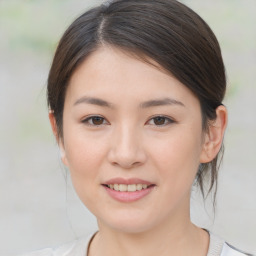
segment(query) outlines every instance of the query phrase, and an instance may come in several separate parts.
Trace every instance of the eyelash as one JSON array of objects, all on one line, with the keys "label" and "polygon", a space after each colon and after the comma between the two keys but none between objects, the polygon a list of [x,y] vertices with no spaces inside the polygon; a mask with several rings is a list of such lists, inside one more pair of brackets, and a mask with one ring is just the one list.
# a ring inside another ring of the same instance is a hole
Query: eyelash
[{"label": "eyelash", "polygon": [[[82,123],[83,123],[90,126],[98,127],[104,125],[109,124],[104,117],[95,115],[96,116],[90,116],[83,120],[82,119]],[[164,116],[160,115],[157,116],[152,117],[145,123],[147,124],[151,121],[155,122],[157,118],[163,119],[164,120],[164,124],[162,124],[158,125],[154,123],[149,125],[154,125],[158,127],[163,127],[173,123],[175,123],[175,121],[169,117]],[[94,124],[92,120],[97,118],[99,120],[103,121],[103,123],[101,124]]]},{"label": "eyelash", "polygon": [[[102,125],[106,125],[106,123],[104,124],[100,124],[96,125],[98,124],[93,124],[92,121],[93,123],[93,119],[97,118],[104,121],[108,123],[104,117],[95,115],[96,116],[90,116],[83,120],[82,119],[82,123],[86,124],[86,125],[98,127]],[[91,121],[91,124],[90,122]]]},{"label": "eyelash", "polygon": [[173,123],[175,123],[175,121],[169,117],[163,116],[164,115],[159,115],[157,116],[151,117],[147,123],[149,123],[152,119],[153,123],[157,118],[164,119],[164,124],[158,125],[155,124],[155,123],[151,125],[154,125],[158,127],[163,127],[169,125]]}]

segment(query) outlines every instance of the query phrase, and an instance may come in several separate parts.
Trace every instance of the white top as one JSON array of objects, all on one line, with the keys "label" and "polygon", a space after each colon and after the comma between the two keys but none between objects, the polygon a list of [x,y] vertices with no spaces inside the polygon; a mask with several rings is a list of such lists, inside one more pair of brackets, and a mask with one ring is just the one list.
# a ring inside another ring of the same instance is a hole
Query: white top
[{"label": "white top", "polygon": [[[66,244],[59,247],[55,249],[48,248],[41,250],[36,251],[25,254],[19,255],[22,256],[87,256],[88,247],[92,238],[93,238],[94,234],[89,235],[91,236],[81,238],[71,243]],[[210,233],[210,238],[209,249],[207,255],[208,256],[240,256],[251,255],[249,254],[245,254],[229,245],[222,239]]]}]

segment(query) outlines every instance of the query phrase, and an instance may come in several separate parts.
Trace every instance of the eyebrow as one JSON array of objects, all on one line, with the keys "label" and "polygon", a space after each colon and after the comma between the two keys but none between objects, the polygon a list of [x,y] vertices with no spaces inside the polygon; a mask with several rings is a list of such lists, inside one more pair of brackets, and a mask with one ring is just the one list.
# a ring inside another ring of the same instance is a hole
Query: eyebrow
[{"label": "eyebrow", "polygon": [[85,96],[77,100],[74,104],[75,105],[81,104],[82,103],[96,105],[100,106],[105,107],[113,108],[113,104],[110,103],[106,101],[99,98],[91,97],[89,97]]},{"label": "eyebrow", "polygon": [[[158,106],[171,105],[179,105],[185,107],[185,105],[181,102],[172,98],[165,98],[161,99],[155,99],[147,101],[144,102],[140,104],[140,108],[146,108]],[[74,104],[74,105],[83,104],[81,103],[88,104],[97,105],[99,106],[111,108],[114,108],[114,105],[102,99],[93,97],[84,96],[84,97],[78,99]]]},{"label": "eyebrow", "polygon": [[181,102],[172,98],[162,98],[164,99],[159,99],[151,100],[141,103],[140,106],[141,108],[145,108],[158,106],[169,105],[179,105],[185,107],[185,105]]}]

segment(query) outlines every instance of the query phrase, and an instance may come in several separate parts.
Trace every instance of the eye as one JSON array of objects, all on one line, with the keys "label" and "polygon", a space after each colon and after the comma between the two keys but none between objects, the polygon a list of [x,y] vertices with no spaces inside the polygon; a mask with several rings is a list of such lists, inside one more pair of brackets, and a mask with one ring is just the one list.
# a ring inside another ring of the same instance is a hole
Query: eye
[{"label": "eye", "polygon": [[82,120],[82,124],[83,123],[93,126],[99,126],[108,124],[109,123],[105,120],[106,119],[100,116],[91,116],[89,117],[85,118],[87,119]]},{"label": "eye", "polygon": [[152,125],[161,126],[165,126],[169,124],[176,122],[170,118],[169,118],[165,116],[156,116],[152,118],[148,121],[148,124]]}]

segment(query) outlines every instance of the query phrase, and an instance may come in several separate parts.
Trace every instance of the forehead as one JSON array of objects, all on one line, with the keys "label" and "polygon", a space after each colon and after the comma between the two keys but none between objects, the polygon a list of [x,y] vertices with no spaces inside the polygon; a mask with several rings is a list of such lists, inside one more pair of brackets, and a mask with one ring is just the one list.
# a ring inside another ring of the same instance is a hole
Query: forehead
[{"label": "forehead", "polygon": [[135,77],[140,73],[145,74],[143,73],[149,72],[155,75],[165,74],[168,76],[172,76],[172,74],[164,69],[155,61],[146,56],[142,53],[133,52],[119,48],[109,45],[105,45],[98,48],[87,57],[77,69],[76,69],[71,78],[73,80],[79,76],[83,73],[90,73],[90,78],[94,78],[96,75],[99,80],[99,74],[104,77],[112,78],[113,79],[118,78],[118,75],[126,75],[122,78],[129,77]]},{"label": "forehead", "polygon": [[183,100],[195,100],[195,98],[191,91],[174,77],[163,69],[154,61],[148,58],[146,59],[142,59],[122,50],[108,46],[106,47],[101,47],[86,58],[75,71],[71,78],[67,92],[67,96],[73,98],[86,94],[89,96],[99,96],[113,99],[115,98],[125,100],[141,100],[149,98],[166,97],[166,96],[175,97],[180,101]]}]

